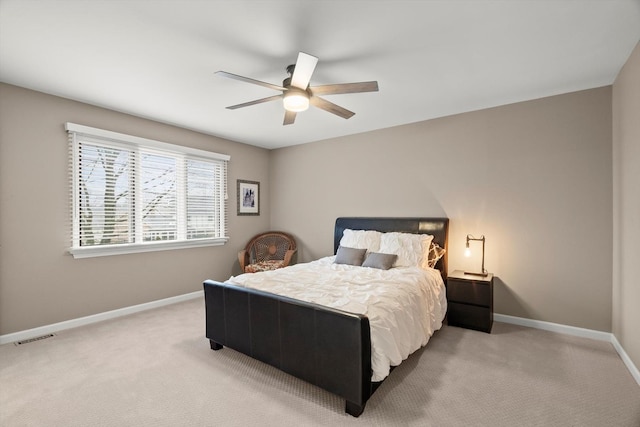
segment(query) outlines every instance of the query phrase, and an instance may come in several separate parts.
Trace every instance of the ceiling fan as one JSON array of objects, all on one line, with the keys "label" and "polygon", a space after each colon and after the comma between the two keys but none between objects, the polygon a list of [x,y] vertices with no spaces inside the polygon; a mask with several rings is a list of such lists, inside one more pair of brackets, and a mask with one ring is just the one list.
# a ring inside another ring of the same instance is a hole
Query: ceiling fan
[{"label": "ceiling fan", "polygon": [[218,70],[215,74],[280,91],[283,93],[264,98],[227,107],[232,110],[281,99],[285,109],[285,113],[283,125],[289,125],[294,123],[297,113],[308,109],[309,104],[346,119],[352,117],[355,113],[322,98],[317,95],[326,95],[371,92],[378,91],[378,85],[377,81],[323,85],[317,86],[308,86],[319,58],[299,51],[296,64],[288,65],[286,69],[289,75],[280,86]]}]

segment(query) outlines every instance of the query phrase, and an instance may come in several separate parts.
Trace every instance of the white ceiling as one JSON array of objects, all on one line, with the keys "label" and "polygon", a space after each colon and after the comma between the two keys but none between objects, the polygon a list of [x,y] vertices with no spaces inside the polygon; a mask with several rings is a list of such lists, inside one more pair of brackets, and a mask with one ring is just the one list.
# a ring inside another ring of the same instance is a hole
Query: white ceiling
[{"label": "white ceiling", "polygon": [[[510,103],[611,84],[640,38],[640,0],[412,0],[273,1],[137,0],[0,0],[0,79],[4,82],[258,146],[277,148],[398,125]],[[286,76],[285,66],[295,62],[299,50],[320,58],[310,85],[378,80],[380,92],[325,96],[329,100],[357,113],[349,121],[315,108],[299,114],[293,126],[282,126],[283,108],[278,101],[231,111],[224,107],[277,94],[269,89],[213,75],[217,69],[280,85]]]}]

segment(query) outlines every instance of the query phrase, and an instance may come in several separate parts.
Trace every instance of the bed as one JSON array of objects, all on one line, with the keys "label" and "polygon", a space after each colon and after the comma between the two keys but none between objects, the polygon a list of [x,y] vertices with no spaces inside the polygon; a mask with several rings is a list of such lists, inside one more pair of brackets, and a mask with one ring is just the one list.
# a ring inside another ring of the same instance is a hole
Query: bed
[{"label": "bed", "polygon": [[[270,276],[256,276],[275,273],[269,272],[238,276],[236,285],[233,277],[224,283],[211,280],[204,281],[206,316],[206,335],[213,350],[219,350],[226,346],[280,369],[290,374],[320,387],[345,399],[347,413],[357,418],[362,413],[368,400],[386,377],[385,372],[376,376],[376,350],[374,345],[372,366],[372,339],[376,342],[376,327],[377,318],[371,318],[357,310],[345,310],[313,302],[313,298],[305,300],[250,287],[238,279],[245,276],[255,280]],[[346,230],[373,230],[389,235],[393,232],[433,236],[432,242],[445,249],[444,254],[429,273],[438,275],[439,282],[446,282],[448,218],[399,218],[343,217],[336,220],[334,231],[334,254],[338,254],[340,243]],[[314,261],[313,268],[326,268],[335,258]],[[292,266],[277,271],[292,274],[297,266]],[[393,369],[400,361],[396,360],[387,370]],[[440,319],[440,326],[445,313],[439,313]],[[421,345],[426,345],[427,337]]]}]

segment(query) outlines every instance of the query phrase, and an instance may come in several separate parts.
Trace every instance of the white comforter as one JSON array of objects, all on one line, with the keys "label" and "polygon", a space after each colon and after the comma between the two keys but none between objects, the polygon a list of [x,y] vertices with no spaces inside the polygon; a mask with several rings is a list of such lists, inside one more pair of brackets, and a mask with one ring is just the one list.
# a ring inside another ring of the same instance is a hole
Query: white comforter
[{"label": "white comforter", "polygon": [[413,352],[426,344],[433,333],[441,327],[447,309],[445,285],[438,270],[415,267],[394,268],[386,270],[339,264],[333,264],[334,256],[307,263],[300,264],[277,270],[231,277],[228,282],[237,285],[261,290],[354,313],[363,314],[369,318],[371,331],[372,369],[372,381],[381,381],[388,375],[391,366],[397,366]]}]

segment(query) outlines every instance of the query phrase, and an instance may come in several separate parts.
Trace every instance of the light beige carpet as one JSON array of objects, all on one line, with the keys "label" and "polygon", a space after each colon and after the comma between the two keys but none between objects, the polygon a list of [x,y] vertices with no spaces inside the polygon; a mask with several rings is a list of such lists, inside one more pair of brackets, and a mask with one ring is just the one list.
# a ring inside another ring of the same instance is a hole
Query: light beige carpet
[{"label": "light beige carpet", "polygon": [[488,334],[447,326],[434,335],[427,347],[418,351],[395,370],[370,400],[362,416],[356,419],[344,413],[344,401],[324,391],[229,349],[212,352],[204,335],[204,304],[202,300],[193,300],[109,321],[58,333],[55,337],[19,346],[7,344],[0,347],[0,426],[20,426],[249,426],[377,425],[384,426],[640,426],[640,389],[610,344],[495,322],[493,334]]}]

